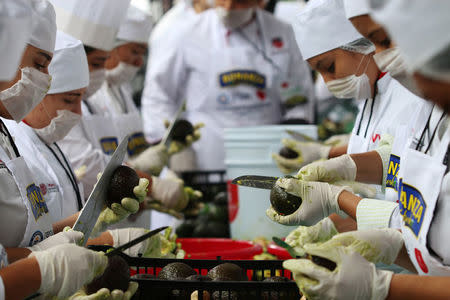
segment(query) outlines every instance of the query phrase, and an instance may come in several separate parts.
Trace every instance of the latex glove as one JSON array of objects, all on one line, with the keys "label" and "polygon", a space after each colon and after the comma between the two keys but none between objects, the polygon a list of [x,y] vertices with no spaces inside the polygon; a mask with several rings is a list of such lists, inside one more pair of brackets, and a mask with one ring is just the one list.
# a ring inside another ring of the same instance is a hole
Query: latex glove
[{"label": "latex glove", "polygon": [[300,226],[296,229],[289,233],[285,240],[286,243],[293,247],[300,256],[304,255],[304,245],[310,243],[321,243],[327,241],[337,234],[339,234],[334,224],[331,219],[327,217],[316,224],[312,226]]},{"label": "latex glove", "polygon": [[137,198],[129,198],[127,197],[122,199],[121,203],[113,203],[110,208],[106,206],[105,207],[100,214],[94,227],[91,234],[91,237],[96,237],[104,231],[105,231],[108,226],[119,222],[126,218],[131,214],[135,213],[139,210],[139,206],[145,199],[148,190],[149,180],[145,178],[140,178],[138,186],[134,187],[133,191],[136,197]]},{"label": "latex glove", "polygon": [[47,297],[54,297],[63,298],[68,297],[74,293],[83,286],[91,281],[96,277],[102,274],[106,268],[108,263],[108,259],[103,252],[92,251],[72,244],[65,244],[56,246],[43,251],[32,252],[28,257],[35,257],[40,267],[41,279],[41,285],[38,292],[43,294]]},{"label": "latex glove", "polygon": [[284,216],[279,214],[271,207],[266,211],[266,215],[275,222],[286,225],[312,225],[333,213],[345,215],[340,209],[338,203],[338,197],[343,190],[347,190],[351,191],[351,189],[347,187],[337,186],[326,183],[316,182],[310,182],[299,180],[295,178],[281,178],[277,180],[276,184],[283,188],[288,193],[302,198],[302,202],[299,208],[292,214]]},{"label": "latex glove", "polygon": [[338,135],[334,135],[324,141],[324,144],[336,147],[348,145],[350,138],[351,134],[342,134]]},{"label": "latex glove", "polygon": [[153,175],[159,175],[162,170],[168,163],[169,157],[167,147],[163,144],[159,144],[154,146],[150,147],[141,153],[136,156],[131,158],[127,163],[133,168],[149,173]]},{"label": "latex glove", "polygon": [[285,174],[290,174],[299,170],[303,166],[319,159],[328,158],[329,153],[331,146],[320,144],[322,143],[308,142],[302,142],[291,139],[282,139],[282,145],[294,151],[298,154],[298,157],[293,159],[288,159],[283,157],[276,153],[272,153],[272,157],[276,163],[281,172]]},{"label": "latex glove", "polygon": [[301,168],[297,175],[297,178],[308,181],[334,182],[343,180],[354,181],[356,177],[357,168],[355,163],[350,155],[347,154],[334,158],[322,161],[317,161],[307,165]]},{"label": "latex glove", "polygon": [[[193,124],[194,131],[192,135],[187,135],[186,138],[184,142],[172,141],[169,146],[169,150],[168,151],[169,155],[172,155],[181,151],[190,146],[195,142],[201,138],[201,136],[200,129],[205,126],[204,123],[199,123]],[[171,122],[167,120],[164,120],[164,124],[167,129],[170,126]]]},{"label": "latex glove", "polygon": [[176,211],[180,211],[184,209],[188,205],[189,201],[189,190],[185,190],[184,183],[182,179],[176,178],[172,179],[172,178],[163,179],[156,177],[152,177],[152,185],[150,197],[154,200],[159,201],[162,205],[164,207],[168,209],[172,209]]},{"label": "latex glove", "polygon": [[324,299],[361,300],[359,299],[381,300],[386,298],[388,294],[393,273],[389,271],[377,270],[374,264],[367,261],[357,252],[350,251],[344,247],[336,247],[332,248],[328,247],[324,244],[320,245],[316,244],[308,244],[304,246],[307,253],[329,259],[335,262],[337,266],[335,270],[331,271],[314,263],[310,260],[306,259],[294,259],[288,260],[283,263],[283,267],[293,272],[294,279],[302,293],[309,300]]},{"label": "latex glove", "polygon": [[28,247],[32,252],[37,251],[41,251],[46,250],[52,247],[63,244],[70,244],[70,243],[79,245],[83,241],[84,235],[82,232],[72,230],[68,225],[63,231],[51,236],[47,238],[41,242],[30,247]]},{"label": "latex glove", "polygon": [[87,167],[86,165],[82,165],[82,166],[74,170],[75,175],[79,182],[80,181],[84,178],[84,175],[85,177],[87,171]]},{"label": "latex glove", "polygon": [[330,240],[325,243],[331,248],[344,246],[352,251],[358,252],[361,255],[367,260],[374,263],[378,263],[380,262],[389,265],[394,263],[403,245],[403,240],[402,235],[397,229],[385,228],[383,229],[377,229],[353,231],[335,235]]},{"label": "latex glove", "polygon": [[110,292],[108,288],[103,288],[99,290],[95,293],[90,295],[87,295],[83,288],[69,298],[69,300],[130,300],[136,292],[138,288],[138,283],[130,281],[128,288],[126,292],[117,289]]}]

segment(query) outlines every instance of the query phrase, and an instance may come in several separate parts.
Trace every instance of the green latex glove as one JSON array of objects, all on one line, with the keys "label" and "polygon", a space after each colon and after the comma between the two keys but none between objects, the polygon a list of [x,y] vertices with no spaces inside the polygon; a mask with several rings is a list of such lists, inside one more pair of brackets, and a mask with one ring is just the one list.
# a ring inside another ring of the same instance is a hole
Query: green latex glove
[{"label": "green latex glove", "polygon": [[[180,152],[186,148],[189,147],[195,142],[201,138],[201,136],[200,129],[205,126],[204,123],[198,123],[193,125],[194,129],[194,130],[193,134],[189,135],[187,135],[185,140],[184,142],[172,141],[170,145],[169,144],[168,154],[171,155]],[[164,124],[167,129],[169,127],[171,123],[167,120],[166,121],[165,119]]]}]

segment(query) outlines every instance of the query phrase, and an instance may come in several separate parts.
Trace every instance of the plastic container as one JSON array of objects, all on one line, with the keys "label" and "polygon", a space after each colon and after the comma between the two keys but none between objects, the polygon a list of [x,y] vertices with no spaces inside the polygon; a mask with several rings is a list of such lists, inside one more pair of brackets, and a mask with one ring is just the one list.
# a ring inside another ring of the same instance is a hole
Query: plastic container
[{"label": "plastic container", "polygon": [[221,257],[221,259],[248,260],[252,260],[254,255],[260,254],[264,251],[261,246],[247,241],[240,241],[228,239],[212,238],[181,238],[176,241],[181,243],[181,247],[187,254],[186,258],[191,259],[216,259],[217,257]]},{"label": "plastic container", "polygon": [[229,215],[230,221],[231,237],[240,240],[251,240],[257,237],[262,236],[270,240],[273,236],[284,237],[296,227],[281,225],[270,220],[265,214],[266,210],[270,205],[270,191],[239,186],[231,185],[230,181],[239,176],[246,175],[283,176],[272,159],[272,153],[278,153],[281,147],[281,138],[291,138],[286,132],[287,129],[296,131],[307,135],[313,138],[317,138],[317,129],[315,125],[276,125],[270,126],[235,128],[225,129],[225,162],[227,170],[228,189],[229,199]]}]

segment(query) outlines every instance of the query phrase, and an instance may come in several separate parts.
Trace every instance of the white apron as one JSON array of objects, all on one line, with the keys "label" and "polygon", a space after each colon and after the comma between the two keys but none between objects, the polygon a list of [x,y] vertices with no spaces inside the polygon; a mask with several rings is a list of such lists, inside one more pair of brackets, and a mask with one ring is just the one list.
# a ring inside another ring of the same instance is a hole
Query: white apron
[{"label": "white apron", "polygon": [[34,179],[30,170],[22,157],[10,159],[4,150],[0,147],[0,159],[2,159],[14,178],[25,205],[27,209],[28,221],[26,228],[25,234],[19,246],[22,247],[29,247],[45,239],[53,234],[51,217],[47,205],[39,187],[35,183],[40,182]]},{"label": "white apron", "polygon": [[4,247],[0,243],[0,270],[8,265],[8,259],[6,251]]},{"label": "white apron", "polygon": [[435,207],[438,201],[450,201],[449,196],[444,193],[440,196],[442,182],[447,166],[443,164],[444,157],[447,153],[450,140],[450,128],[447,128],[446,132],[443,137],[436,152],[431,156],[419,151],[412,147],[408,147],[402,155],[402,167],[399,172],[399,202],[400,214],[403,218],[402,227],[402,232],[406,247],[411,260],[420,275],[446,276],[450,276],[450,267],[441,263],[435,256],[431,255],[427,247],[428,243],[427,239],[430,227],[433,220]]}]

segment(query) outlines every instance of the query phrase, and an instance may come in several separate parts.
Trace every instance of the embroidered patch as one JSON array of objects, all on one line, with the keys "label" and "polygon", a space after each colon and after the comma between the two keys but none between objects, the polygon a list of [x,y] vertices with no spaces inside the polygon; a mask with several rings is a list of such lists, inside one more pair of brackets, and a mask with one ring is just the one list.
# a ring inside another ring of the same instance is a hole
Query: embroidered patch
[{"label": "embroidered patch", "polygon": [[397,193],[398,190],[397,181],[397,175],[399,171],[400,167],[400,157],[397,156],[393,154],[390,155],[390,160],[388,166],[388,170],[386,180],[386,187],[394,189]]},{"label": "embroidered patch", "polygon": [[263,75],[251,70],[235,70],[219,74],[219,82],[222,87],[231,87],[236,86],[242,84],[253,86],[260,89],[264,89],[266,86],[266,77]]},{"label": "embroidered patch", "polygon": [[39,231],[34,232],[30,240],[29,245],[30,246],[32,246],[40,242],[44,239],[42,232],[38,230]]},{"label": "embroidered patch", "polygon": [[48,213],[48,208],[46,204],[42,194],[40,188],[33,183],[26,187],[26,189],[27,197],[31,207],[35,220],[37,220],[44,214]]},{"label": "embroidered patch", "polygon": [[127,151],[129,156],[133,156],[138,154],[145,150],[148,146],[148,144],[142,132],[136,132],[131,135],[128,140]]},{"label": "embroidered patch", "polygon": [[399,186],[399,207],[405,226],[411,229],[417,238],[418,237],[423,221],[425,214],[427,206],[420,192],[415,188],[405,183],[400,179]]},{"label": "embroidered patch", "polygon": [[99,142],[104,153],[108,155],[112,155],[118,146],[118,141],[117,137],[102,137]]}]

